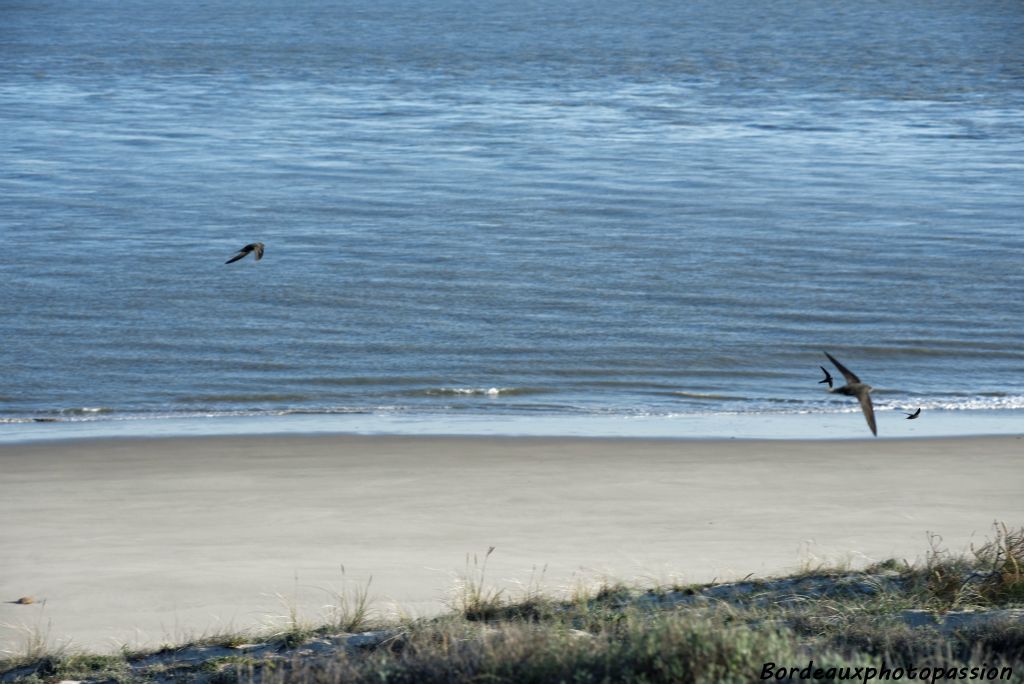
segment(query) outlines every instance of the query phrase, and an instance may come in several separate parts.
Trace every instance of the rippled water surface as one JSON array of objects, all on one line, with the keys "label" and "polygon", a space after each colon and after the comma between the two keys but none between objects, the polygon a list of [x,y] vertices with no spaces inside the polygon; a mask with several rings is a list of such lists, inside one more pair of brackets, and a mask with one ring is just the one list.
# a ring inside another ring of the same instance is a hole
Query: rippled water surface
[{"label": "rippled water surface", "polygon": [[[817,385],[826,348],[873,385],[878,408],[1024,409],[1024,10],[1018,2],[523,2],[475,3],[458,1],[174,2],[35,0],[0,3],[0,421],[290,413],[634,415],[855,411]],[[242,244],[264,241],[266,258],[223,264]]]}]

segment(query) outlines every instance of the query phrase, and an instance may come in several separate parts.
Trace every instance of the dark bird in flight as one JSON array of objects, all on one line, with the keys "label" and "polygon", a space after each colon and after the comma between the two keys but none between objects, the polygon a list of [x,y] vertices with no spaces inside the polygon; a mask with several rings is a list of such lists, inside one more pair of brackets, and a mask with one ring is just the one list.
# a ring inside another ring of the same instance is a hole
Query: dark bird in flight
[{"label": "dark bird in flight", "polygon": [[827,352],[824,352],[834,366],[838,369],[848,384],[835,389],[829,388],[830,392],[857,397],[873,435],[877,436],[876,424],[870,394],[872,387],[860,381],[858,377]]},{"label": "dark bird in flight", "polygon": [[823,372],[825,377],[817,383],[820,384],[827,384],[829,388],[833,388],[833,377],[823,366],[819,366]]},{"label": "dark bird in flight", "polygon": [[246,244],[242,249],[224,264],[230,264],[243,258],[250,253],[254,253],[254,257],[256,261],[260,260],[263,256],[264,252],[264,244],[261,242]]},{"label": "dark bird in flight", "polygon": [[915,412],[911,413],[906,413],[907,418],[905,419],[909,420],[912,420],[918,418],[921,412],[921,408],[918,408]]}]

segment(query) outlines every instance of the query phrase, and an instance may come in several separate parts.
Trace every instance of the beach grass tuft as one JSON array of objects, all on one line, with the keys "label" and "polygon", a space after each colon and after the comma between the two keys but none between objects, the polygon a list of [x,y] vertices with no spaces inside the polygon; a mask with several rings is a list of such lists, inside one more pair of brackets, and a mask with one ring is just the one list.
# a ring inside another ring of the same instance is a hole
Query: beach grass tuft
[{"label": "beach grass tuft", "polygon": [[327,619],[327,625],[342,632],[356,632],[364,628],[369,624],[373,614],[372,608],[373,598],[370,593],[373,577],[369,577],[364,585],[350,585],[344,565],[340,565],[342,578],[340,589],[329,591],[330,601],[325,607]]},{"label": "beach grass tuft", "polygon": [[463,575],[457,579],[454,597],[451,606],[468,620],[491,620],[506,603],[504,599],[504,589],[488,587],[486,575],[487,563],[496,548],[492,545],[483,556],[482,560],[475,554],[466,556],[466,569]]},{"label": "beach grass tuft", "polygon": [[1024,528],[1010,530],[1004,522],[994,522],[993,527],[993,538],[973,551],[977,563],[982,566],[981,570],[985,575],[980,583],[980,593],[990,601],[1008,600],[1024,602]]}]

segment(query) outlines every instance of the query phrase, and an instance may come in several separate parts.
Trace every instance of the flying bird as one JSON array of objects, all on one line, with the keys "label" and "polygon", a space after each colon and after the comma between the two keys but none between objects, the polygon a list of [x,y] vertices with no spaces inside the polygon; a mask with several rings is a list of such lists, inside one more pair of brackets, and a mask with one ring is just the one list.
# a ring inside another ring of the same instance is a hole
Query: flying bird
[{"label": "flying bird", "polygon": [[820,384],[827,384],[829,388],[833,388],[833,377],[823,366],[819,366],[823,372],[825,377],[817,383]]},{"label": "flying bird", "polygon": [[860,381],[858,377],[827,352],[824,352],[834,366],[838,369],[848,383],[840,388],[829,388],[830,392],[857,397],[873,435],[877,436],[876,424],[870,394],[872,387]]},{"label": "flying bird", "polygon": [[247,244],[239,250],[240,251],[224,264],[230,264],[243,258],[250,253],[254,253],[254,259],[257,261],[263,257],[264,251],[264,244],[261,242]]},{"label": "flying bird", "polygon": [[921,408],[918,408],[915,412],[911,413],[906,413],[907,418],[905,419],[909,420],[912,420],[918,418],[921,412]]}]

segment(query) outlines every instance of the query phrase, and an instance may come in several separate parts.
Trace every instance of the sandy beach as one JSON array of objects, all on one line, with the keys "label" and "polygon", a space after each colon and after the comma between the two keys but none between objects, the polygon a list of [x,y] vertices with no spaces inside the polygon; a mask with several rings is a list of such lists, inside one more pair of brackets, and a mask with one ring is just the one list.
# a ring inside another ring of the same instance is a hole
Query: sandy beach
[{"label": "sandy beach", "polygon": [[[458,576],[466,571],[467,553],[481,556],[493,545],[487,577],[497,584],[536,581],[550,591],[604,576],[627,581],[697,581],[778,574],[822,561],[861,564],[891,557],[921,558],[927,546],[926,531],[941,533],[944,546],[957,553],[984,539],[996,519],[1019,526],[1024,518],[1024,440],[1020,436],[889,440],[799,441],[450,437],[263,436],[100,440],[0,445],[0,650],[17,650],[28,629],[48,629],[52,640],[96,649],[174,642],[204,634],[263,625],[295,608],[303,618],[316,621],[334,591],[371,582],[377,608],[423,616],[441,609]],[[35,597],[33,605],[6,603],[24,596]]]}]

